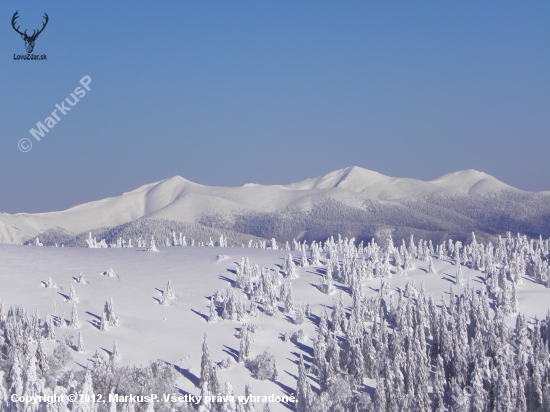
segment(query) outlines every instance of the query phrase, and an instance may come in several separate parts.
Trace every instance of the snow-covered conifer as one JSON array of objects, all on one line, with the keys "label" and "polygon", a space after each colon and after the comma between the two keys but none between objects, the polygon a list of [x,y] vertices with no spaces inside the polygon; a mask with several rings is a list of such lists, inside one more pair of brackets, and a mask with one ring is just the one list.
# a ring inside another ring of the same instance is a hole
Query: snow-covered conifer
[{"label": "snow-covered conifer", "polygon": [[78,299],[77,299],[75,290],[73,285],[71,284],[70,288],[69,297],[69,301],[72,302],[78,302]]},{"label": "snow-covered conifer", "polygon": [[341,292],[338,300],[334,299],[333,301],[332,322],[331,326],[333,332],[337,333],[346,329],[346,316],[343,301],[343,297]]},{"label": "snow-covered conifer", "polygon": [[74,328],[78,328],[80,325],[78,318],[76,303],[73,301],[72,309],[71,314],[71,324],[73,327]]},{"label": "snow-covered conifer", "polygon": [[100,331],[104,331],[106,330],[106,326],[108,322],[107,319],[107,314],[105,309],[104,309],[100,320],[99,329]]},{"label": "snow-covered conifer", "polygon": [[235,412],[236,410],[236,397],[233,388],[232,384],[228,381],[226,382],[225,383],[225,388],[224,395],[226,400],[221,406],[221,412]]},{"label": "snow-covered conifer", "polygon": [[[78,398],[85,399],[93,399],[94,391],[91,371],[87,368],[86,370],[84,381],[78,393]],[[97,404],[90,402],[75,402],[73,410],[75,412],[93,412],[97,411]]]},{"label": "snow-covered conifer", "polygon": [[158,248],[156,246],[155,242],[155,238],[153,235],[151,241],[150,246],[147,250],[147,251],[152,252],[159,252]]},{"label": "snow-covered conifer", "polygon": [[294,312],[294,305],[292,292],[292,288],[290,283],[287,283],[286,293],[284,297],[284,312],[287,314],[293,314]]},{"label": "snow-covered conifer", "polygon": [[115,339],[114,341],[112,353],[111,352],[110,358],[115,362],[120,359],[120,354],[118,348],[117,340]]},{"label": "snow-covered conifer", "polygon": [[434,412],[445,412],[445,398],[446,388],[445,371],[442,358],[439,354],[437,357],[436,368],[434,373],[432,376],[433,400],[432,404]]},{"label": "snow-covered conifer", "polygon": [[428,273],[432,273],[435,274],[436,272],[433,260],[431,256],[429,254],[428,256]]},{"label": "snow-covered conifer", "polygon": [[45,333],[47,339],[50,340],[55,340],[56,338],[55,329],[54,331],[53,317],[52,315],[48,315],[47,317]]},{"label": "snow-covered conifer", "polygon": [[209,322],[215,322],[219,317],[217,311],[216,306],[214,302],[214,298],[212,297],[210,297],[209,318]]},{"label": "snow-covered conifer", "polygon": [[119,326],[119,321],[115,313],[114,309],[113,298],[111,297],[108,302],[106,302],[105,306],[108,324],[110,326]]},{"label": "snow-covered conifer", "polygon": [[207,340],[207,335],[205,332],[204,339],[202,349],[203,351],[201,361],[201,368],[200,385],[201,389],[206,383],[208,391],[213,395],[216,395],[220,393],[220,387],[216,372],[213,366],[210,358]]},{"label": "snow-covered conifer", "polygon": [[248,327],[245,323],[242,327],[241,334],[241,340],[239,348],[239,362],[243,362],[249,359],[250,357],[250,332],[248,331]]},{"label": "snow-covered conifer", "polygon": [[308,302],[305,307],[304,313],[306,317],[310,318],[312,314],[311,309],[310,302]]},{"label": "snow-covered conifer", "polygon": [[[254,402],[247,402],[244,406],[244,411],[242,412],[253,412],[255,411]],[[249,384],[248,383],[245,387],[245,394],[244,394],[246,398],[251,399],[252,395],[252,392]]]},{"label": "snow-covered conifer", "polygon": [[79,331],[77,347],[77,351],[80,353],[85,353],[86,351],[82,335],[81,331]]},{"label": "snow-covered conifer", "polygon": [[18,395],[22,394],[23,390],[23,385],[22,370],[21,368],[19,354],[16,352],[11,363],[11,367],[9,371],[8,377],[9,387],[9,393],[12,395]]},{"label": "snow-covered conifer", "polygon": [[302,249],[301,256],[300,265],[301,267],[305,267],[309,266],[309,264],[305,249]]},{"label": "snow-covered conifer", "polygon": [[294,321],[295,324],[297,325],[301,325],[304,323],[305,319],[304,309],[303,305],[299,305],[297,311],[296,310],[296,315]]},{"label": "snow-covered conifer", "polygon": [[465,282],[462,270],[462,265],[458,263],[455,278],[455,284],[459,285],[463,285]]},{"label": "snow-covered conifer", "polygon": [[309,411],[312,399],[312,392],[306,372],[302,354],[300,353],[299,365],[298,370],[298,376],[297,387],[295,396],[296,400],[296,404],[295,408],[296,412],[307,412]]},{"label": "snow-covered conifer", "polygon": [[174,294],[172,288],[171,282],[169,279],[166,287],[167,297],[168,299],[172,299],[174,298]]},{"label": "snow-covered conifer", "polygon": [[[28,358],[27,364],[25,369],[24,378],[23,391],[22,395],[30,397],[36,397],[44,394],[45,384],[44,379],[38,377],[36,371],[36,359],[33,355]],[[30,411],[34,409],[30,409],[25,407],[23,410],[27,410]]]},{"label": "snow-covered conifer", "polygon": [[38,342],[37,349],[35,355],[36,360],[38,364],[38,366],[42,372],[46,372],[48,368],[47,356],[46,355],[44,350],[43,345],[42,339],[39,339]]}]

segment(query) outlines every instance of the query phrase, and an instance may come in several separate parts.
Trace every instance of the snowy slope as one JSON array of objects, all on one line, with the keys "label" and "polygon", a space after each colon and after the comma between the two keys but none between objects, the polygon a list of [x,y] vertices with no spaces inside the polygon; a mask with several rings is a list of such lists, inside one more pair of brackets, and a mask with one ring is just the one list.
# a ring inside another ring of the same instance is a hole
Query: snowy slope
[{"label": "snowy slope", "polygon": [[[70,367],[78,370],[90,364],[91,357],[97,349],[105,354],[112,349],[115,338],[121,355],[120,365],[146,364],[152,360],[161,359],[178,367],[181,372],[178,384],[182,390],[197,395],[201,392],[195,385],[200,373],[201,344],[204,332],[208,333],[211,357],[217,362],[239,350],[239,340],[233,335],[242,322],[223,320],[212,323],[207,322],[209,298],[216,290],[226,288],[235,277],[232,271],[243,256],[248,256],[251,264],[273,268],[282,263],[289,252],[246,248],[181,247],[160,248],[160,253],[149,253],[139,249],[96,249],[32,247],[0,244],[0,281],[2,285],[0,296],[5,308],[20,303],[32,315],[37,309],[41,317],[50,313],[70,320],[71,303],[65,302],[71,285],[75,287],[79,318],[82,325],[78,330],[66,325],[54,329],[59,341],[66,333],[76,336],[81,330],[87,350],[84,354],[74,352]],[[259,324],[260,330],[253,335],[252,355],[256,356],[267,348],[276,357],[279,373],[279,383],[255,380],[243,365],[234,363],[231,367],[217,372],[220,382],[231,381],[237,394],[243,394],[245,383],[250,383],[255,395],[284,395],[286,390],[296,388],[297,362],[299,355],[310,356],[316,325],[309,319],[303,326],[296,326],[281,314],[275,318],[261,314],[258,318],[247,318],[246,322]],[[427,273],[427,262],[415,260],[407,276],[389,278],[394,297],[413,278],[418,288],[424,280],[427,292],[433,294],[437,301],[447,295],[457,267],[446,260],[435,260],[436,274]],[[314,267],[297,268],[298,278],[291,280],[295,306],[310,302],[314,316],[320,316],[323,306],[331,307],[336,293],[331,296],[319,292],[316,287],[322,273]],[[529,318],[544,318],[550,296],[550,289],[527,280],[518,287],[519,310]],[[102,333],[95,325],[108,298],[113,298],[115,311],[120,321],[120,326],[108,328]],[[304,329],[308,338],[302,346],[280,340],[280,334]],[[162,306],[157,302],[170,279],[176,298],[169,301],[169,306]],[[380,286],[380,278],[363,281],[363,290],[367,297],[374,296]],[[464,277],[479,289],[481,273],[464,267]],[[89,284],[79,284],[75,281],[81,271]],[[50,354],[56,344],[51,341],[45,341],[46,352]],[[101,273],[113,267],[117,277],[107,277]],[[56,288],[43,287],[50,276]],[[285,411],[282,405],[271,405],[272,411]],[[351,305],[350,296],[344,292],[345,307]],[[455,286],[455,293],[462,293],[464,286]],[[513,325],[514,317],[510,316],[507,324]]]},{"label": "snowy slope", "polygon": [[461,192],[465,194],[470,194],[485,195],[491,193],[500,192],[506,190],[519,192],[519,190],[512,187],[483,172],[469,169],[471,170],[460,171],[448,174],[430,182],[430,183],[446,189],[448,190]]}]

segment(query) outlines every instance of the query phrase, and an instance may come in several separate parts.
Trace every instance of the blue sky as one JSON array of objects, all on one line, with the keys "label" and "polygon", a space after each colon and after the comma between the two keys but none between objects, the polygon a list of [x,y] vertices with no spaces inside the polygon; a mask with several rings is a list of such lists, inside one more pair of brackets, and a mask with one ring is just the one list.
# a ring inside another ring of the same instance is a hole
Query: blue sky
[{"label": "blue sky", "polygon": [[[65,2],[51,1],[3,1],[0,10],[0,81],[2,104],[0,114],[0,210],[12,213],[58,210],[132,190],[143,184],[178,175],[201,184],[231,186],[252,182],[266,184],[289,183],[355,164],[391,176],[431,180],[449,172],[471,168],[481,170],[519,188],[533,191],[550,190],[550,3],[546,1],[521,2],[495,1],[428,2],[300,1],[169,1]],[[51,131],[26,154],[17,149],[18,140],[31,137],[29,131],[75,90],[84,74],[92,77],[91,90]],[[13,61],[13,54],[25,54],[23,39],[10,27],[11,16],[18,9],[21,28],[38,29],[45,11],[51,21],[36,41],[34,54],[47,54],[47,61]]]}]

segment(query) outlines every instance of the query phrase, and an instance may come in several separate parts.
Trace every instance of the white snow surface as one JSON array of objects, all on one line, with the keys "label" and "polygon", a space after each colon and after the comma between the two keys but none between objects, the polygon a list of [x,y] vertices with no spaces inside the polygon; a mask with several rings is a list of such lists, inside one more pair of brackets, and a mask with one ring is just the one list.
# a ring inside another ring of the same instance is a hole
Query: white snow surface
[{"label": "white snow surface", "polygon": [[[57,315],[69,320],[72,304],[66,301],[71,285],[76,291],[80,330],[66,325],[54,328],[58,341],[67,332],[73,335],[75,341],[81,330],[87,351],[84,355],[73,351],[72,368],[77,369],[87,366],[96,349],[110,351],[116,338],[121,356],[119,365],[146,365],[150,361],[161,359],[179,367],[182,373],[177,385],[183,390],[196,395],[201,393],[192,380],[199,378],[203,334],[207,331],[211,358],[218,362],[239,350],[239,339],[233,335],[243,322],[222,320],[212,323],[206,321],[209,311],[209,297],[236,277],[231,272],[242,257],[249,257],[251,265],[273,268],[283,263],[289,251],[248,248],[190,247],[160,247],[160,253],[148,253],[143,249],[130,248],[118,249],[57,248],[9,245],[0,245],[0,297],[6,310],[12,305],[21,304],[32,316],[37,308],[42,318],[53,311],[52,301],[59,300]],[[292,324],[282,313],[275,319],[260,312],[259,318],[248,317],[244,322],[259,324],[260,330],[253,334],[252,357],[268,349],[276,357],[280,384],[254,379],[243,365],[235,363],[228,369],[218,371],[219,382],[231,381],[237,395],[243,394],[245,384],[250,382],[253,395],[285,395],[284,389],[292,391],[296,388],[297,362],[300,353],[307,357],[317,327],[309,320],[300,326]],[[442,295],[449,302],[449,289],[457,269],[452,262],[434,259],[437,274],[427,274],[427,262],[415,260],[408,276],[388,278],[394,295],[413,278],[418,289],[424,280],[427,293],[433,294],[437,303]],[[297,269],[298,278],[284,281],[291,282],[295,306],[311,302],[312,314],[320,316],[323,305],[330,312],[333,301],[339,292],[329,296],[322,293],[314,286],[319,283],[320,273],[312,266]],[[533,317],[544,318],[550,301],[550,289],[526,279],[517,287],[519,310],[531,321]],[[105,302],[111,297],[120,325],[101,332],[93,323],[101,314]],[[281,333],[298,331],[302,327],[307,335],[305,351],[290,342],[279,339]],[[161,306],[158,301],[169,279],[176,298],[169,300],[169,306]],[[380,279],[362,281],[366,297],[375,295],[380,286]],[[474,286],[479,290],[482,273],[463,267],[465,281],[471,279]],[[45,340],[45,351],[50,354],[57,343]],[[53,289],[43,287],[49,276],[58,287]],[[112,267],[118,277],[108,277],[101,274]],[[88,284],[76,283],[80,271],[84,274]],[[287,410],[282,405],[271,404],[272,411]],[[349,307],[352,299],[344,292],[344,304]],[[508,326],[514,326],[515,315],[507,318]],[[454,291],[460,295],[465,287],[456,285]],[[237,290],[238,295],[245,299],[243,291]],[[295,258],[299,258],[299,252],[292,252]]]}]

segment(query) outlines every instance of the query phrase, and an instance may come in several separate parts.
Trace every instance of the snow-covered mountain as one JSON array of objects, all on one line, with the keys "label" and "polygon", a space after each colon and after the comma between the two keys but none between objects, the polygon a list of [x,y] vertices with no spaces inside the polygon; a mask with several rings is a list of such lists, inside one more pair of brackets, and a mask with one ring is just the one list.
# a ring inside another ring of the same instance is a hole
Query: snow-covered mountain
[{"label": "snow-covered mountain", "polygon": [[308,240],[325,238],[336,233],[366,239],[392,234],[397,239],[403,234],[420,232],[425,237],[453,236],[457,238],[465,237],[471,230],[490,235],[511,231],[520,231],[532,236],[550,234],[550,192],[531,193],[514,188],[483,172],[468,170],[448,174],[432,181],[390,177],[358,167],[348,167],[322,176],[286,185],[247,184],[241,187],[216,187],[197,184],[178,176],[146,185],[118,196],[76,206],[67,210],[47,213],[29,214],[25,213],[15,214],[0,213],[0,243],[21,243],[40,235],[69,244],[79,235],[90,231],[108,237],[114,233],[124,236],[130,228],[137,234],[135,224],[145,219],[153,220],[166,231],[184,228],[196,230],[211,230],[285,240],[300,238]]}]

